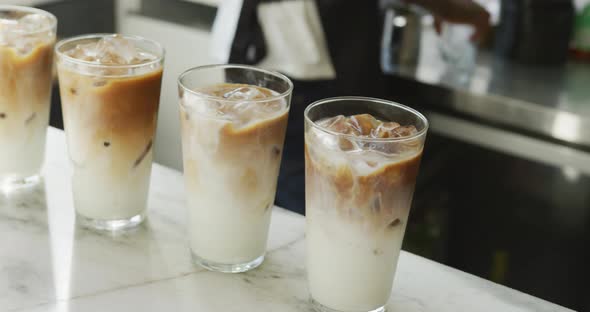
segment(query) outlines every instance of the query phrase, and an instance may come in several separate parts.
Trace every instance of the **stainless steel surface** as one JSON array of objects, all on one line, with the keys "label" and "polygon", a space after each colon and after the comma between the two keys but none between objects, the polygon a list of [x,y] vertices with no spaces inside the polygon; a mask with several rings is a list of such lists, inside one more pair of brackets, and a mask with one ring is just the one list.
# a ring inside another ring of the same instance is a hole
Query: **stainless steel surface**
[{"label": "stainless steel surface", "polygon": [[432,132],[439,134],[452,139],[500,152],[504,154],[519,158],[533,161],[543,164],[577,175],[583,174],[590,177],[590,153],[573,148],[532,138],[509,131],[501,130],[495,128],[429,111],[424,111],[431,125]]},{"label": "stainless steel surface", "polygon": [[488,53],[480,51],[474,73],[465,84],[451,78],[439,53],[438,38],[430,24],[426,24],[422,36],[420,57],[417,66],[401,67],[388,83],[390,98],[416,108],[425,113],[431,125],[415,197],[408,239],[404,247],[505,285],[513,285],[523,292],[538,295],[548,300],[559,302],[578,311],[587,311],[589,307],[584,291],[579,290],[589,272],[586,264],[590,258],[587,248],[589,235],[590,131],[590,65],[570,63],[561,67],[530,67],[496,59]]},{"label": "stainless steel surface", "polygon": [[[476,68],[470,80],[463,85],[450,78],[437,46],[438,39],[430,23],[426,23],[422,36],[420,57],[417,66],[405,66],[398,68],[397,75],[417,82],[416,91],[436,106],[459,113],[547,139],[560,141],[586,150],[590,149],[590,65],[570,62],[564,66],[554,67],[534,67],[517,64],[494,57],[488,52],[479,52]],[[441,92],[429,92],[428,87],[443,88],[445,96],[441,97]]]}]

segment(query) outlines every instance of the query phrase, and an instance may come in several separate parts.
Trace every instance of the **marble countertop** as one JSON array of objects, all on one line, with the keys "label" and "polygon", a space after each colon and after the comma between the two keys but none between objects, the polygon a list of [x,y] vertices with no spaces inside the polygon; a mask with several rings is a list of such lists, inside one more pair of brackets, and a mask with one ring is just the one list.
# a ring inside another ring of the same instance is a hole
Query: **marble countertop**
[{"label": "marble countertop", "polygon": [[[185,233],[185,206],[181,173],[158,165],[154,165],[149,201],[149,216],[146,223],[135,231],[117,235],[98,233],[76,227],[69,179],[71,171],[68,163],[64,134],[58,130],[50,128],[44,172],[44,183],[30,193],[17,192],[0,196],[0,311],[53,311],[57,312],[88,311],[309,311],[304,262],[304,217],[276,207],[273,213],[267,259],[260,268],[244,274],[226,274],[211,272],[192,265]],[[448,311],[570,311],[559,306],[456,270],[409,253],[403,252],[400,259],[393,294],[388,305],[389,312]]]}]

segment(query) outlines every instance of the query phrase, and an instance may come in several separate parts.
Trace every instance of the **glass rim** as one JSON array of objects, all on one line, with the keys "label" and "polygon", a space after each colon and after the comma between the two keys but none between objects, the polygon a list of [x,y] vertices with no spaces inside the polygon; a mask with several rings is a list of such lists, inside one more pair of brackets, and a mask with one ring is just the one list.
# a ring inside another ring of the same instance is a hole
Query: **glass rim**
[{"label": "glass rim", "polygon": [[46,27],[33,31],[13,31],[9,30],[6,32],[18,34],[29,35],[41,33],[50,31],[56,29],[58,21],[55,15],[47,11],[40,9],[31,7],[15,5],[4,5],[0,4],[0,11],[6,11],[25,12],[33,14],[34,13],[46,16],[50,18],[51,24]]},{"label": "glass rim", "polygon": [[[129,69],[140,68],[149,66],[160,63],[162,62],[165,56],[165,50],[159,42],[143,37],[135,35],[126,35],[118,33],[94,33],[92,34],[86,34],[67,38],[59,41],[54,48],[56,55],[72,63],[85,65],[86,66],[96,68],[121,69]],[[64,46],[64,45],[83,40],[92,39],[97,39],[115,35],[119,35],[126,39],[130,39],[140,41],[147,42],[154,45],[160,53],[156,57],[155,59],[145,63],[122,65],[118,64],[114,65],[110,64],[102,64],[78,59],[70,56],[59,50]]]},{"label": "glass rim", "polygon": [[191,89],[182,82],[183,78],[194,71],[199,71],[209,69],[224,69],[229,68],[247,70],[263,73],[268,75],[276,77],[286,82],[288,86],[287,90],[277,95],[262,99],[248,100],[248,102],[259,103],[264,102],[268,102],[283,99],[291,95],[294,88],[293,83],[287,76],[279,72],[260,68],[254,66],[237,64],[211,64],[209,65],[205,65],[193,67],[186,70],[180,74],[177,80],[178,85],[184,90],[192,94],[206,99],[231,103],[235,103],[244,102],[244,100],[240,100],[224,99]]},{"label": "glass rim", "polygon": [[[353,96],[343,96],[339,97],[334,97],[322,99],[314,102],[307,107],[304,112],[304,120],[309,123],[316,129],[325,133],[339,137],[341,137],[357,141],[370,142],[379,142],[383,143],[390,142],[402,142],[412,140],[414,140],[419,137],[425,135],[429,127],[429,123],[427,119],[423,114],[412,108],[402,104],[392,101],[369,97]],[[417,116],[424,124],[424,128],[420,130],[415,134],[409,136],[393,138],[379,138],[361,137],[349,134],[345,134],[330,130],[317,124],[309,118],[309,114],[310,110],[317,106],[328,103],[334,102],[338,102],[341,101],[363,101],[384,104],[407,111],[407,112]]]}]

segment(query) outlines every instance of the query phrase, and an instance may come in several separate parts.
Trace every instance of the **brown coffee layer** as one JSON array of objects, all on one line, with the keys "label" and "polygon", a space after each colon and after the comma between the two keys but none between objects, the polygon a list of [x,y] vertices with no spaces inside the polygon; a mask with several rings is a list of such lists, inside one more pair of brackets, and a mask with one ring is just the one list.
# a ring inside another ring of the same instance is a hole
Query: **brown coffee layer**
[{"label": "brown coffee layer", "polygon": [[220,84],[214,85],[208,87],[202,88],[198,88],[196,91],[207,95],[216,97],[220,100],[227,100],[225,95],[241,88],[254,88],[259,91],[260,91],[260,95],[251,99],[254,100],[263,100],[270,97],[274,96],[273,91],[267,88],[245,84],[233,83],[224,83]]},{"label": "brown coffee layer", "polygon": [[[231,189],[246,196],[259,191],[261,185],[268,185],[269,173],[275,183],[281,158],[288,117],[287,109],[284,112],[276,116],[256,122],[241,128],[235,128],[233,123],[227,123],[219,128],[214,128],[219,125],[219,121],[212,121],[205,118],[190,118],[185,111],[181,111],[184,135],[189,137],[193,134],[211,136],[216,136],[218,141],[210,157],[221,166],[236,167],[236,178],[230,182],[234,184]],[[187,171],[194,175],[198,174],[198,168],[199,164],[192,160],[190,155],[185,155],[185,164]],[[186,140],[185,146],[191,144],[204,144],[198,138],[196,141]],[[204,126],[208,132],[204,133]],[[210,123],[210,128],[206,125]]]},{"label": "brown coffee layer", "polygon": [[[287,124],[288,115],[285,110],[285,113],[275,118],[265,120],[242,129],[235,129],[230,125],[225,126],[221,131],[220,136],[219,157],[222,161],[242,163],[241,157],[243,149],[256,148],[259,152],[255,159],[249,159],[251,164],[258,161],[265,162],[246,169],[243,175],[239,178],[238,183],[242,186],[238,189],[243,192],[245,196],[258,191],[258,188],[269,183],[266,181],[260,181],[260,179],[272,179],[272,185],[275,185],[282,154],[282,150]],[[271,172],[270,176],[257,170],[261,165]]]},{"label": "brown coffee layer", "polygon": [[286,109],[285,112],[275,117],[263,120],[252,124],[242,128],[234,128],[233,124],[228,124],[223,127],[220,132],[220,143],[218,151],[219,156],[228,160],[235,159],[239,159],[240,155],[240,150],[246,147],[257,145],[266,147],[268,153],[272,156],[271,159],[276,158],[280,160],[281,151],[286,129],[288,117]]},{"label": "brown coffee layer", "polygon": [[23,55],[19,54],[14,48],[0,46],[0,115],[2,119],[17,118],[23,122],[27,122],[34,113],[48,109],[50,97],[52,76],[53,54],[53,43],[43,43],[36,46],[31,53]]},{"label": "brown coffee layer", "polygon": [[407,158],[384,163],[374,164],[375,169],[367,174],[361,174],[355,173],[350,164],[346,163],[340,165],[336,165],[322,155],[317,155],[322,151],[318,151],[311,157],[309,149],[318,149],[318,147],[310,146],[306,143],[305,153],[306,163],[306,191],[309,205],[311,200],[314,207],[329,203],[336,207],[322,207],[318,209],[336,209],[339,215],[346,218],[367,222],[377,229],[393,228],[406,221],[411,202],[421,156],[421,151]]},{"label": "brown coffee layer", "polygon": [[84,75],[63,67],[59,67],[60,91],[63,105],[65,126],[69,137],[70,150],[75,149],[82,149],[80,153],[87,156],[73,161],[83,161],[91,158],[107,150],[113,159],[112,168],[116,170],[128,170],[138,166],[152,147],[156,127],[162,74],[162,68],[145,74],[125,77],[100,77]]}]

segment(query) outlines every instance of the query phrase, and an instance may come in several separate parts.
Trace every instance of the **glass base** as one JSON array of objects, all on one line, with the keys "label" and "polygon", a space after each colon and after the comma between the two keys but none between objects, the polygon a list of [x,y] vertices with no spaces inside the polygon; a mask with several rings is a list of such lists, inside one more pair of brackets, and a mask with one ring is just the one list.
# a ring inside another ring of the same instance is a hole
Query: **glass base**
[{"label": "glass base", "polygon": [[236,264],[228,264],[213,262],[202,258],[191,252],[193,261],[194,263],[203,267],[208,270],[217,272],[230,273],[240,273],[248,271],[254,269],[262,264],[265,256],[263,255],[253,260],[246,263]]},{"label": "glass base", "polygon": [[0,191],[4,193],[10,193],[10,192],[33,188],[39,184],[42,180],[41,175],[34,175],[29,177],[23,178],[4,178],[0,179]]},{"label": "glass base", "polygon": [[94,219],[83,216],[76,212],[76,223],[84,227],[97,230],[104,231],[118,231],[130,229],[138,226],[144,221],[147,213],[143,212],[139,214],[127,219],[106,220],[102,219]]},{"label": "glass base", "polygon": [[368,311],[342,311],[333,309],[323,305],[317,301],[312,298],[310,298],[310,303],[314,311],[319,312],[384,312],[386,311],[385,306],[379,307],[379,308]]}]

